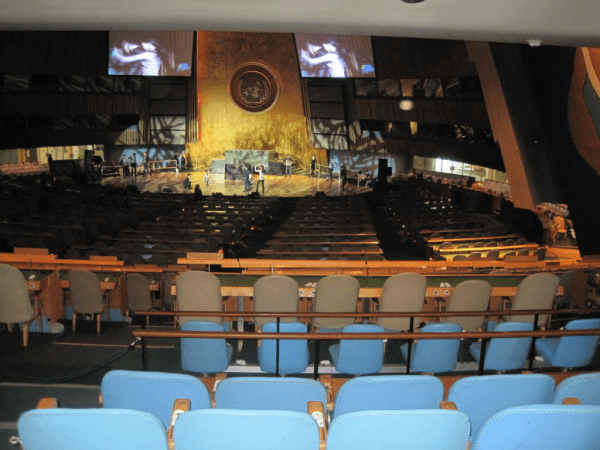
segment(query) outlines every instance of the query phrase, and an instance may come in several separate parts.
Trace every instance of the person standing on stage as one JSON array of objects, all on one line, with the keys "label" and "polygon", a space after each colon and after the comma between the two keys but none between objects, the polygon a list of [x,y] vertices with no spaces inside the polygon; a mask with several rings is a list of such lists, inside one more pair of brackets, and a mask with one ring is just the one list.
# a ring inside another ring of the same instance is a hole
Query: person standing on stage
[{"label": "person standing on stage", "polygon": [[143,159],[144,175],[150,175],[150,166],[149,157],[147,152],[144,152],[143,155]]},{"label": "person standing on stage", "polygon": [[132,157],[131,168],[131,176],[134,177],[134,176],[137,177],[137,167],[136,154],[134,153]]},{"label": "person standing on stage", "polygon": [[259,165],[255,168],[258,173],[258,179],[256,188],[256,192],[257,194],[259,190],[259,186],[263,185],[262,186],[262,195],[264,195],[264,167],[263,165]]},{"label": "person standing on stage", "polygon": [[331,181],[332,181],[333,177],[334,163],[333,157],[330,157],[329,161],[328,170],[328,180]]},{"label": "person standing on stage", "polygon": [[209,186],[210,178],[209,174],[209,170],[207,169],[205,172],[203,180],[204,181],[206,186],[208,187]]},{"label": "person standing on stage", "polygon": [[311,176],[312,178],[314,175],[314,174],[316,167],[317,161],[315,156],[313,155],[310,162]]},{"label": "person standing on stage", "polygon": [[345,191],[345,186],[347,183],[347,174],[346,170],[345,165],[342,165],[341,168],[340,172],[340,176],[342,187],[342,191]]},{"label": "person standing on stage", "polygon": [[247,193],[251,191],[252,187],[252,177],[251,168],[248,164],[244,164],[244,170],[243,174],[244,180],[244,188],[245,186],[244,192]]},{"label": "person standing on stage", "polygon": [[285,170],[285,176],[292,176],[292,167],[293,163],[292,159],[290,155],[287,155],[286,159],[284,160]]}]

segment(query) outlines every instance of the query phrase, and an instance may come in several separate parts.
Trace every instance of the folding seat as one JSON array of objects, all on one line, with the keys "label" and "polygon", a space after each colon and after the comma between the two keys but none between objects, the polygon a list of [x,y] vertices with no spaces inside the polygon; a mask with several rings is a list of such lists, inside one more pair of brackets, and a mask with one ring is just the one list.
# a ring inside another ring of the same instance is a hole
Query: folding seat
[{"label": "folding seat", "polygon": [[[225,338],[181,338],[181,361],[183,370],[198,373],[213,373],[225,371],[229,366],[231,362],[233,354],[233,349],[232,345],[226,342]],[[223,325],[218,323],[206,321],[195,320],[182,324],[181,331],[192,331],[221,332],[225,331]]]},{"label": "folding seat", "polygon": [[364,376],[351,379],[343,384],[338,391],[335,401],[335,406],[332,417],[336,418],[343,414],[368,410],[400,410],[437,409],[444,397],[444,387],[439,378],[428,375],[379,375],[377,376]]},{"label": "folding seat", "polygon": [[282,410],[302,412],[307,412],[307,402],[314,401],[322,402],[323,406],[327,406],[327,390],[320,382],[306,378],[282,377],[233,377],[220,381],[216,387],[215,396],[216,408],[225,409],[264,410]]},{"label": "folding seat", "polygon": [[[277,341],[272,339],[259,340],[258,355],[258,359],[259,365],[262,371],[270,373],[290,374],[304,372],[308,366],[309,360],[309,356],[308,343],[306,339],[290,340],[287,339],[279,340],[279,358],[277,361]],[[286,323],[279,323],[279,332],[290,333],[288,332],[306,333],[307,329],[306,325],[302,323]],[[266,333],[273,333],[277,332],[277,324],[273,322],[269,322],[262,327],[262,331]]]},{"label": "folding seat", "polygon": [[[535,344],[537,353],[542,356],[547,363],[556,367],[569,368],[586,366],[590,364],[595,354],[600,335],[592,335],[590,336],[567,336],[552,338],[545,338],[536,340]],[[570,321],[565,327],[565,330],[577,330],[600,329],[600,319],[579,319]]]},{"label": "folding seat", "polygon": [[[438,373],[451,371],[455,369],[458,359],[458,355],[460,344],[460,339],[422,339],[412,344],[412,349],[410,365],[412,370],[417,372],[432,373]],[[420,330],[424,333],[458,333],[462,331],[461,325],[454,323],[430,323]],[[401,346],[401,352],[406,362],[408,359],[408,343]]]},{"label": "folding seat", "polygon": [[18,421],[18,431],[23,448],[29,450],[104,450],[114,448],[120,448],[134,450],[168,450],[167,435],[165,427],[159,419],[150,413],[125,409],[66,409],[52,408],[31,410],[22,414]]},{"label": "folding seat", "polygon": [[577,398],[581,404],[593,405],[600,406],[600,373],[585,373],[572,376],[563,380],[556,388],[553,395],[552,403],[561,404],[564,398]]},{"label": "folding seat", "polygon": [[[384,343],[382,339],[358,340],[342,339],[339,344],[334,344],[329,347],[329,353],[337,372],[356,375],[360,375],[376,373],[381,371],[383,365],[384,349]],[[343,328],[343,333],[384,333],[384,328],[378,325],[367,324],[353,324]]]},{"label": "folding seat", "polygon": [[470,450],[535,450],[550,449],[573,450],[600,450],[600,407],[588,405],[542,405],[538,404],[508,408],[495,414],[481,425],[471,441]]},{"label": "folding seat", "polygon": [[113,370],[104,375],[101,385],[102,404],[106,408],[131,409],[150,413],[159,418],[167,428],[170,423],[172,410],[175,399],[189,399],[191,410],[211,408],[210,393],[202,381],[192,375],[170,373],[141,371]]},{"label": "folding seat", "polygon": [[425,410],[395,411],[363,411],[344,414],[335,418],[329,428],[327,440],[327,450],[399,449],[444,450],[466,450],[469,436],[469,420],[465,414],[458,411],[427,409]]},{"label": "folding seat", "polygon": [[293,450],[319,450],[319,431],[316,421],[306,412],[287,411],[241,410],[214,409],[208,410],[189,411],[179,417],[174,427],[174,442],[176,450],[220,450],[228,448],[242,448],[246,450],[280,449]]},{"label": "folding seat", "polygon": [[[523,338],[492,338],[486,348],[484,366],[484,370],[505,371],[522,369],[525,364],[531,344],[531,338],[521,337]],[[526,322],[504,322],[499,324],[495,327],[494,331],[502,332],[533,331],[533,324]],[[473,342],[469,349],[471,354],[479,364],[481,353],[482,342]]]},{"label": "folding seat", "polygon": [[555,382],[551,376],[543,374],[516,374],[509,375],[473,376],[461,378],[452,385],[447,396],[447,402],[452,402],[458,410],[464,413],[469,417],[471,424],[471,435],[475,434],[484,421],[497,412],[510,407],[533,404],[543,404],[550,403],[554,390]]}]

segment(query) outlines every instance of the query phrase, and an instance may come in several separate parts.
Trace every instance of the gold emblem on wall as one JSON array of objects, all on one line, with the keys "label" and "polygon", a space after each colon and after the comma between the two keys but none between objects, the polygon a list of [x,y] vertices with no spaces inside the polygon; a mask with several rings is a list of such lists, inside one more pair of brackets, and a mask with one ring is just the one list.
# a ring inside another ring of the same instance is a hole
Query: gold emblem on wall
[{"label": "gold emblem on wall", "polygon": [[262,113],[269,110],[277,101],[280,91],[280,86],[278,78],[274,71],[264,64],[255,62],[249,62],[238,67],[233,75],[229,84],[230,95],[235,104],[246,112],[255,113]]}]

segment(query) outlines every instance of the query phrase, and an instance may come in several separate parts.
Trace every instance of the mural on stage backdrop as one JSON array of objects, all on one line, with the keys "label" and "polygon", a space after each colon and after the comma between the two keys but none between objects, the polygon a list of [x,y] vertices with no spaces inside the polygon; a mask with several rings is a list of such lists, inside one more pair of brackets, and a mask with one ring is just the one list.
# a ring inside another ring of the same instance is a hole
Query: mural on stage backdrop
[{"label": "mural on stage backdrop", "polygon": [[271,159],[281,159],[290,154],[304,166],[309,166],[310,157],[314,154],[320,162],[325,163],[325,152],[314,148],[309,144],[303,107],[302,94],[293,34],[263,33],[211,32],[197,31],[197,44],[198,144],[187,144],[187,153],[201,165],[211,166],[211,161],[225,159],[225,151],[234,149],[257,150],[268,150]]}]

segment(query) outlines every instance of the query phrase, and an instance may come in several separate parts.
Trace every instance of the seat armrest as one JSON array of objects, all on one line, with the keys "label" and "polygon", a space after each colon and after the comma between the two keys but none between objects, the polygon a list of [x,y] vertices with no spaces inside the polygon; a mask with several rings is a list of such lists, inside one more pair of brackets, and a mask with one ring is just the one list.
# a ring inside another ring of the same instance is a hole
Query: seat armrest
[{"label": "seat armrest", "polygon": [[440,409],[449,410],[457,410],[457,407],[455,403],[453,402],[447,401],[443,401],[441,402],[440,403]]},{"label": "seat armrest", "polygon": [[326,374],[319,377],[319,382],[324,385],[327,391],[327,411],[333,411],[334,407],[334,403],[335,399],[332,379],[331,375]]},{"label": "seat armrest", "polygon": [[322,402],[318,401],[309,401],[307,405],[307,410],[310,415],[314,418],[318,426],[319,430],[319,436],[320,440],[319,447],[320,450],[326,450],[327,430],[326,418]]},{"label": "seat armrest", "polygon": [[56,398],[41,398],[38,402],[36,409],[47,409],[58,408],[58,402]]},{"label": "seat armrest", "polygon": [[581,404],[580,400],[578,398],[574,397],[565,397],[564,399],[563,397],[562,404],[565,405],[577,405]]},{"label": "seat armrest", "polygon": [[174,402],[173,408],[171,416],[170,424],[167,431],[168,443],[169,450],[174,450],[175,448],[173,437],[173,431],[175,423],[178,417],[185,412],[190,410],[191,404],[190,399],[176,399]]}]

